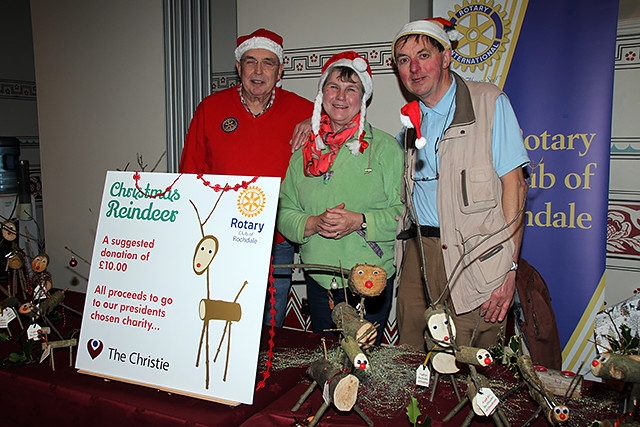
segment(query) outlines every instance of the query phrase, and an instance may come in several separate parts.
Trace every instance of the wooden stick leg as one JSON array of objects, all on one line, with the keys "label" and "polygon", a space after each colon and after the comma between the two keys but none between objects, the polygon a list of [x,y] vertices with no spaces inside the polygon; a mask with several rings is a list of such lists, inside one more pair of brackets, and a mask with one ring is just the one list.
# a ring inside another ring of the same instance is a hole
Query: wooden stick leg
[{"label": "wooden stick leg", "polygon": [[314,416],[312,421],[310,422],[308,427],[314,427],[319,421],[324,413],[325,413],[329,406],[325,401]]},{"label": "wooden stick leg", "polygon": [[510,427],[510,424],[506,415],[502,409],[502,408],[499,407],[496,412],[502,421],[505,427]]},{"label": "wooden stick leg", "polygon": [[526,420],[524,424],[522,424],[522,427],[526,427],[530,425],[542,412],[542,410],[539,406],[534,413]]},{"label": "wooden stick leg", "polygon": [[430,402],[434,402],[433,401],[436,391],[439,379],[439,374],[436,370],[435,372],[433,382],[432,391],[430,397]]},{"label": "wooden stick leg", "polygon": [[462,400],[460,395],[459,390],[457,386],[457,383],[453,374],[450,374],[449,377],[453,389],[459,402]]},{"label": "wooden stick leg", "polygon": [[21,330],[25,329],[24,328],[24,327],[21,320],[19,315],[16,309],[14,307],[13,309],[16,315],[16,317],[19,323]]},{"label": "wooden stick leg", "polygon": [[293,412],[297,411],[300,407],[313,391],[317,384],[318,383],[314,380],[307,389],[301,396],[297,402],[291,410]]},{"label": "wooden stick leg", "polygon": [[356,413],[371,427],[374,425],[373,421],[364,413],[360,407],[356,404],[353,408]]},{"label": "wooden stick leg", "polygon": [[53,325],[48,319],[48,318],[43,316],[42,318],[45,322],[56,334],[60,339],[61,340],[63,340],[64,339],[62,335],[60,333]]},{"label": "wooden stick leg", "polygon": [[470,426],[473,419],[475,415],[475,413],[472,408],[464,421],[461,425],[461,427],[466,427]]},{"label": "wooden stick leg", "polygon": [[73,365],[73,346],[69,346],[69,366],[72,367]]},{"label": "wooden stick leg", "polygon": [[494,412],[491,416],[493,420],[496,427],[504,427],[504,426],[501,419],[498,414],[494,411]]},{"label": "wooden stick leg", "polygon": [[50,363],[52,368],[52,371],[56,371],[55,370],[54,353],[53,348],[52,348],[49,355],[50,359]]},{"label": "wooden stick leg", "polygon": [[465,398],[460,401],[451,411],[448,415],[443,418],[443,422],[445,422],[445,423],[449,421],[463,408],[465,404],[469,402],[469,399],[466,395]]}]

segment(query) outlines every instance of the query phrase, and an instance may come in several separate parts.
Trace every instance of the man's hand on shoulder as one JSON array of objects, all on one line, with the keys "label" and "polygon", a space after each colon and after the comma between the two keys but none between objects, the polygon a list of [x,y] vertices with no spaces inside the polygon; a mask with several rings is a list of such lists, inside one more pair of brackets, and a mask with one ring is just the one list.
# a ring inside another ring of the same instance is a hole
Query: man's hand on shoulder
[{"label": "man's hand on shoulder", "polygon": [[290,139],[291,151],[292,153],[299,149],[304,143],[308,138],[311,133],[311,120],[310,118],[298,123],[295,127],[293,134],[291,140]]}]

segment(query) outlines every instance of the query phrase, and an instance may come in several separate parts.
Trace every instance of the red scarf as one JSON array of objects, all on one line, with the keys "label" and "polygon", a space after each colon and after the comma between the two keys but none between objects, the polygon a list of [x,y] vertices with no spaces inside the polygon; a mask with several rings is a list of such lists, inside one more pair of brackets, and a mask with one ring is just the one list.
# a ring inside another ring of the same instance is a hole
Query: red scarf
[{"label": "red scarf", "polygon": [[319,132],[319,136],[329,148],[329,152],[324,153],[317,147],[316,140],[316,135],[312,132],[302,148],[305,176],[320,176],[326,173],[332,165],[339,150],[345,142],[353,137],[358,128],[360,114],[358,113],[342,130],[335,132],[332,130],[329,117],[323,112],[321,116]]}]

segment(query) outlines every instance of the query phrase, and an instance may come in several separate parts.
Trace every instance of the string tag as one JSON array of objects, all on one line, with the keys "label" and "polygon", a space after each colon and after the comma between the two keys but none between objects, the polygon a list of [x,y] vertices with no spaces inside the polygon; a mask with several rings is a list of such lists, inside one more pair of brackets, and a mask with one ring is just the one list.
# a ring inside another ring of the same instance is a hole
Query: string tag
[{"label": "string tag", "polygon": [[472,406],[474,411],[477,415],[486,416],[490,416],[496,409],[499,403],[499,399],[497,397],[490,388],[482,387],[474,397],[472,401]]},{"label": "string tag", "polygon": [[45,343],[47,344],[44,346],[43,352],[40,359],[39,363],[41,363],[51,354],[52,348],[50,344],[49,343]]},{"label": "string tag", "polygon": [[16,314],[14,310],[10,307],[6,307],[2,312],[0,315],[0,328],[8,328],[8,324],[14,319],[16,318]]},{"label": "string tag", "polygon": [[416,370],[416,385],[424,387],[429,387],[431,374],[430,376],[430,371],[429,367],[425,364],[420,364]]},{"label": "string tag", "polygon": [[30,325],[27,330],[27,338],[31,340],[40,340],[40,336],[39,332],[42,330],[41,326],[36,323],[35,323],[31,325]]}]

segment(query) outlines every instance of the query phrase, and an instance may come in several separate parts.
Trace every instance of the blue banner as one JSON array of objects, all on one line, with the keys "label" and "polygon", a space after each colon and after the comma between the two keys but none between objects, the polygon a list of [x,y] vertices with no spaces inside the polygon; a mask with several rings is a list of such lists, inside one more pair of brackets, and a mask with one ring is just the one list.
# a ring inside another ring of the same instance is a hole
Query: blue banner
[{"label": "blue banner", "polygon": [[606,247],[610,140],[612,116],[614,66],[618,1],[584,0],[524,1],[509,2],[453,1],[434,2],[434,15],[449,18],[468,32],[473,24],[473,46],[462,46],[453,69],[468,78],[488,80],[502,86],[509,97],[519,120],[531,161],[530,186],[525,215],[525,230],[521,255],[541,273],[549,288],[563,346],[563,365],[570,368],[586,359],[593,348],[592,340],[593,320],[603,301]]}]

